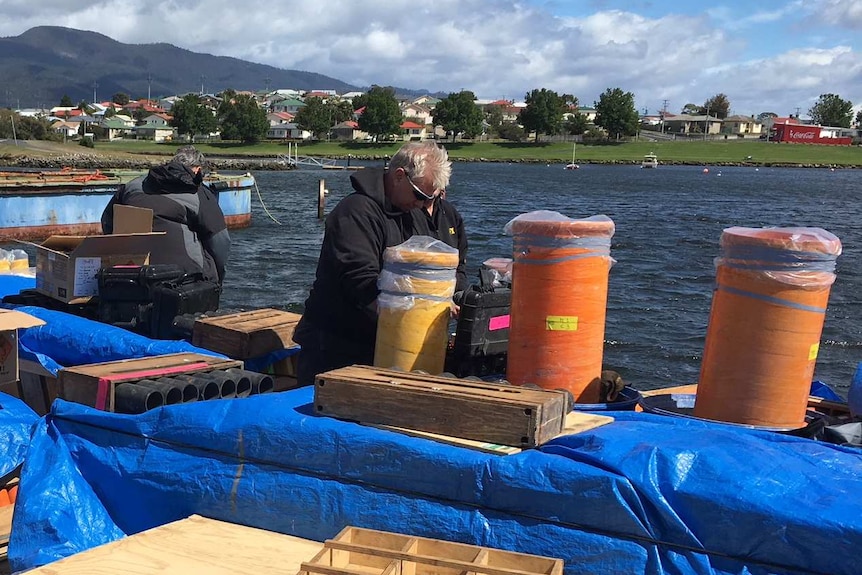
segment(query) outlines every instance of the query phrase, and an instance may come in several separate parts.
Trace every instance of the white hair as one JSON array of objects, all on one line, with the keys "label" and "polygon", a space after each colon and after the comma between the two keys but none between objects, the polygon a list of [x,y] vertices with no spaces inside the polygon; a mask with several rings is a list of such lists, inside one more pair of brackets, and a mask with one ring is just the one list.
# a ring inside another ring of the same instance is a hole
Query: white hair
[{"label": "white hair", "polygon": [[433,142],[409,142],[402,146],[389,162],[389,170],[394,170],[400,168],[404,169],[410,177],[423,178],[433,184],[435,190],[445,190],[448,186],[451,173],[451,163],[448,158],[448,154],[444,147],[439,147]]}]

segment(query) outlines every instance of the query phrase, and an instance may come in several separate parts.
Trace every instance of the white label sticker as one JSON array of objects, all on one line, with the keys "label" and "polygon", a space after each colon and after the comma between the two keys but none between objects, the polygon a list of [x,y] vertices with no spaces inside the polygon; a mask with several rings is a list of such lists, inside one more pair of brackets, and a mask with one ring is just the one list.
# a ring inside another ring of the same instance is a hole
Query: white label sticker
[{"label": "white label sticker", "polygon": [[101,266],[101,257],[80,257],[75,260],[75,269],[73,293],[74,297],[96,296],[98,293],[97,273]]}]

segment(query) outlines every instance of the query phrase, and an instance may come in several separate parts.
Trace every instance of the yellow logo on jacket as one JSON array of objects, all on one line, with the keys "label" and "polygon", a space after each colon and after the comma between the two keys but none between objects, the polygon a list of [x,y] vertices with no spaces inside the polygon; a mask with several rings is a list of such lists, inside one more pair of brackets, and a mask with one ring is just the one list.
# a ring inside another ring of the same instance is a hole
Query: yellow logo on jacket
[{"label": "yellow logo on jacket", "polygon": [[448,230],[449,235],[455,235],[455,229],[454,227],[450,227]]}]

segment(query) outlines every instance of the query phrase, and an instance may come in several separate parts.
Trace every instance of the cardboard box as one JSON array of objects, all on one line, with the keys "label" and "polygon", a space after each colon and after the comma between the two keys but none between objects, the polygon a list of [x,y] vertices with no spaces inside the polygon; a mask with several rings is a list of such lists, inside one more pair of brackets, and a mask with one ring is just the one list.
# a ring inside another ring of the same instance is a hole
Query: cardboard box
[{"label": "cardboard box", "polygon": [[114,389],[117,384],[148,378],[156,378],[181,374],[190,374],[198,372],[236,368],[242,369],[243,362],[194,353],[177,353],[141,358],[122,360],[64,368],[59,371],[59,397],[65,400],[79,403],[107,411],[114,411]]},{"label": "cardboard box", "polygon": [[66,303],[78,304],[87,302],[92,297],[98,294],[98,285],[96,275],[100,268],[118,265],[144,265],[148,263],[150,252],[158,249],[165,234],[161,232],[147,233],[117,234],[104,236],[51,236],[41,244],[36,244],[36,288],[39,292]]},{"label": "cardboard box", "polygon": [[4,386],[8,389],[21,389],[16,385],[19,378],[18,343],[18,329],[44,325],[44,321],[24,313],[12,310],[0,309],[0,384],[16,384]]}]

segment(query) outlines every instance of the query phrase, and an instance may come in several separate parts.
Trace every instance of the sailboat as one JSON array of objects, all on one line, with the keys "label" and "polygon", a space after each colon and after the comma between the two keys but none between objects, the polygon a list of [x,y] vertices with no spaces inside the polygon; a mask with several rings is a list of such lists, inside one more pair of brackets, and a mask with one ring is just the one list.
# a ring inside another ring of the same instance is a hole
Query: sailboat
[{"label": "sailboat", "polygon": [[564,169],[569,170],[574,170],[579,169],[579,165],[575,162],[576,146],[576,142],[573,142],[572,161],[572,162],[566,165]]}]

